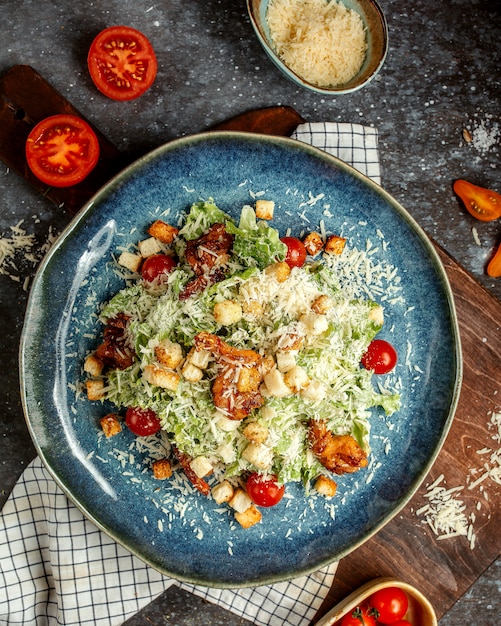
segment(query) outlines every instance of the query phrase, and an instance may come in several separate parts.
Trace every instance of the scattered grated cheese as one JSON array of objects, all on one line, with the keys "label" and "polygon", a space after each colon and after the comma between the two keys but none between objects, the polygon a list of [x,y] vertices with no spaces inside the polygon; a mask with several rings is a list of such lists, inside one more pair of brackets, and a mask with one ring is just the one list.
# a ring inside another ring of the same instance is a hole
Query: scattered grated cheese
[{"label": "scattered grated cheese", "polygon": [[[36,266],[42,259],[53,243],[56,237],[51,226],[44,244],[38,243],[34,234],[29,234],[23,226],[24,220],[20,220],[16,225],[10,227],[11,234],[2,234],[0,237],[0,275],[5,275],[17,282],[21,282],[21,274],[26,271],[24,267],[20,267],[21,263],[30,265],[28,271],[28,275],[23,277],[23,289],[27,292],[31,277],[34,273]],[[39,219],[34,217],[35,222]]]}]

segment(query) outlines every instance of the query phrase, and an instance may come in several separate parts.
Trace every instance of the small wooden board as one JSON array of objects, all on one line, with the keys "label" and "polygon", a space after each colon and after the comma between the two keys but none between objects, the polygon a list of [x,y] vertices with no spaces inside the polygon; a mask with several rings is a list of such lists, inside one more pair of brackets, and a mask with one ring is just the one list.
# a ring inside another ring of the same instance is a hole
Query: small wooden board
[{"label": "small wooden board", "polygon": [[[405,509],[373,537],[340,562],[332,589],[318,614],[317,619],[350,593],[371,579],[389,576],[411,584],[427,596],[434,607],[438,618],[444,615],[490,565],[499,557],[501,550],[501,486],[488,478],[475,489],[469,491],[466,480],[472,469],[481,469],[489,455],[481,456],[476,452],[485,448],[497,450],[501,444],[492,438],[497,432],[489,427],[491,412],[501,412],[501,351],[501,303],[486,290],[447,254],[436,246],[453,289],[459,322],[464,364],[463,383],[455,418],[445,443],[427,478]],[[474,530],[476,537],[474,549],[470,549],[468,539],[462,536],[440,541],[416,513],[428,501],[424,497],[428,485],[434,482],[443,473],[448,488],[465,486],[457,496],[466,506],[466,513],[475,512]],[[484,472],[480,471],[471,477],[472,482]]]}]

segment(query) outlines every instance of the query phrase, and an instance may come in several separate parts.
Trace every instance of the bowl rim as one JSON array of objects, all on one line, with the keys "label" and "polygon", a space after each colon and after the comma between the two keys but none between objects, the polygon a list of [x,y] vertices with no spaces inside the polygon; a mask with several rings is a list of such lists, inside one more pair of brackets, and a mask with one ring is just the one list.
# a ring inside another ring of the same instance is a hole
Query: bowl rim
[{"label": "bowl rim", "polygon": [[[371,72],[362,82],[356,83],[350,86],[356,79],[360,75],[360,71],[348,82],[338,86],[323,87],[310,82],[306,79],[287,66],[275,51],[269,39],[265,29],[261,24],[261,19],[256,15],[255,8],[255,4],[259,2],[259,8],[263,2],[269,4],[269,0],[246,0],[247,10],[253,30],[266,53],[271,60],[284,74],[290,80],[296,84],[316,93],[333,96],[347,94],[355,92],[359,90],[368,84],[377,76],[385,61],[388,53],[389,43],[388,25],[384,12],[377,0],[366,0],[373,7],[382,27],[382,33],[383,47],[381,57]],[[358,0],[354,0],[353,4],[358,4]]]},{"label": "bowl rim", "polygon": [[371,580],[365,583],[340,601],[312,626],[332,626],[349,612],[378,590],[393,587],[397,587],[401,589],[417,601],[424,609],[430,619],[422,626],[437,626],[437,617],[433,606],[426,596],[419,590],[411,584],[392,577],[381,577]]}]

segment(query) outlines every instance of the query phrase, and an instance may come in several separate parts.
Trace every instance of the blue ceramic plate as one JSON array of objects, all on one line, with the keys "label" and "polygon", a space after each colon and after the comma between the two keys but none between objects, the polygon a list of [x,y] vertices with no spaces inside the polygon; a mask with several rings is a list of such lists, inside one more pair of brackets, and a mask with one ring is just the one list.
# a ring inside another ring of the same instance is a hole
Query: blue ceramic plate
[{"label": "blue ceramic plate", "polygon": [[[306,574],[344,556],[373,535],[405,505],[424,478],[441,447],[451,423],[459,392],[461,373],[459,336],[451,292],[443,269],[431,243],[404,209],[378,186],[336,158],[294,140],[235,133],[209,133],[173,141],[139,160],[105,186],[69,225],[41,266],[31,292],[21,345],[21,386],[26,417],[37,450],[59,485],[92,521],[133,553],[158,570],[177,579],[217,587],[255,586]],[[375,411],[372,421],[372,452],[370,468],[338,479],[338,494],[330,502],[320,497],[306,498],[300,485],[289,486],[287,498],[274,508],[264,510],[262,522],[246,531],[234,522],[230,510],[178,485],[180,480],[160,482],[151,477],[150,458],[155,452],[149,439],[142,447],[126,428],[119,436],[107,440],[100,432],[98,421],[106,407],[88,401],[82,391],[84,357],[100,343],[96,317],[97,307],[124,286],[109,262],[121,247],[145,238],[145,228],[166,209],[171,222],[197,200],[212,197],[220,207],[235,216],[257,196],[276,201],[274,226],[297,235],[324,225],[327,230],[347,237],[349,249],[373,247],[371,258],[389,278],[381,281],[381,299],[385,301],[385,326],[381,334],[396,346],[400,359],[391,381],[401,387],[402,409],[388,419]]]}]

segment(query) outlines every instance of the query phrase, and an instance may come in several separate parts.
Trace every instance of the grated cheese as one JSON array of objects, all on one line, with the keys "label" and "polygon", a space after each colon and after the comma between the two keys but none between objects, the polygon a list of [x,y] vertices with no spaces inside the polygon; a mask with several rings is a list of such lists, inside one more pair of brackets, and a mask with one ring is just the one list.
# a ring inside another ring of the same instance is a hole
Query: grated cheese
[{"label": "grated cheese", "polygon": [[340,85],[348,82],[360,71],[366,55],[367,45],[364,24],[361,17],[356,11],[346,8],[342,3],[330,0],[271,0],[267,12],[267,20],[273,44],[279,57],[291,70],[314,85],[323,87]]}]

